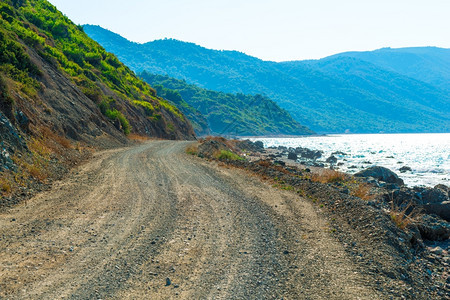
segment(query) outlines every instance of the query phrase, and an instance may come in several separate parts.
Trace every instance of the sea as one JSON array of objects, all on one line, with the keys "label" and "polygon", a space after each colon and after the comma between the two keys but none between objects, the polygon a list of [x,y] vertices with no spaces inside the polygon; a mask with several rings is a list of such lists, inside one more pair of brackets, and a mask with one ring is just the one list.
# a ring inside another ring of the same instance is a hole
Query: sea
[{"label": "sea", "polygon": [[[340,164],[339,170],[348,173],[352,174],[371,166],[383,166],[397,173],[404,181],[407,186],[427,186],[431,187],[441,183],[450,187],[450,133],[438,133],[434,134],[354,134],[285,138],[251,138],[252,142],[258,140],[263,142],[265,147],[278,146],[283,146],[295,148],[300,147],[323,151],[323,155],[317,162],[323,162],[335,152],[340,152],[344,154],[334,154]],[[411,171],[399,172],[401,167],[409,167]]]}]

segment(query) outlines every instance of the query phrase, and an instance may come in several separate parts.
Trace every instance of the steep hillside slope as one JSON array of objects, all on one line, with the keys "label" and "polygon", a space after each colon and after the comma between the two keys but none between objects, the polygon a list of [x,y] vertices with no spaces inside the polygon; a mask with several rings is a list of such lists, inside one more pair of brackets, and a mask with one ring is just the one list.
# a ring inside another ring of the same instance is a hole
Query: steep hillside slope
[{"label": "steep hillside slope", "polygon": [[63,169],[79,160],[87,146],[104,148],[128,144],[126,135],[130,133],[172,139],[191,139],[194,135],[193,129],[182,113],[167,101],[157,97],[155,90],[138,78],[113,55],[106,51],[46,1],[1,1],[0,6],[0,135],[1,139],[0,166],[0,195],[6,196],[27,186],[33,185],[37,188],[49,178],[57,177],[63,173]]},{"label": "steep hillside slope", "polygon": [[[345,58],[339,63],[332,63],[340,68],[337,73],[322,67],[322,61],[289,62],[285,63],[266,62],[235,51],[218,51],[206,49],[197,45],[174,40],[160,40],[144,44],[136,44],[97,26],[86,26],[84,31],[114,53],[136,71],[146,70],[149,72],[184,79],[189,83],[213,90],[235,93],[265,94],[287,110],[299,122],[318,132],[342,132],[346,131],[363,133],[374,132],[448,132],[450,128],[450,111],[448,107],[450,100],[448,93],[441,89],[426,83],[361,60],[350,62]],[[356,72],[364,84],[360,84],[355,77]],[[429,107],[430,102],[437,104]],[[347,72],[350,68],[350,73],[347,78]]]},{"label": "steep hillside slope", "polygon": [[337,54],[329,58],[340,57],[352,57],[369,62],[385,69],[391,71],[425,82],[445,90],[450,91],[450,49],[446,49],[433,47],[416,47],[412,48],[401,48],[397,49],[389,48],[383,48],[375,51],[357,52],[348,52]]},{"label": "steep hillside slope", "polygon": [[[204,115],[208,122],[212,134],[229,135],[302,135],[314,134],[312,131],[296,122],[286,111],[280,108],[272,101],[266,97],[261,95],[252,96],[241,94],[230,94],[203,89],[196,86],[188,84],[183,80],[179,80],[166,76],[158,75],[154,75],[144,71],[140,76],[157,90],[158,94],[178,104],[184,99],[190,106],[194,107]],[[178,105],[182,111],[184,105]]]}]

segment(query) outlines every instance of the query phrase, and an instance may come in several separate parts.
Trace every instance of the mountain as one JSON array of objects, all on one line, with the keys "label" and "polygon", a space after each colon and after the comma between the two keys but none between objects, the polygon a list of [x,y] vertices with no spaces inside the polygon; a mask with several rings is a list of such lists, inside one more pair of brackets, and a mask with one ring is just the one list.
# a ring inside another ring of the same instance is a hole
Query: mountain
[{"label": "mountain", "polygon": [[446,49],[434,47],[417,47],[413,48],[398,48],[400,49],[384,48],[375,51],[359,52],[348,52],[337,54],[329,58],[342,57],[351,57],[366,61],[378,66],[386,70],[395,72],[426,83],[430,84],[447,91],[450,91],[450,49]]},{"label": "mountain", "polygon": [[[340,133],[347,131],[358,133],[393,132],[450,132],[450,97],[443,84],[432,84],[435,80],[424,81],[401,73],[394,68],[388,69],[369,61],[354,57],[331,57],[315,61],[303,61],[278,63],[265,61],[234,51],[220,51],[207,49],[194,44],[168,39],[139,44],[131,42],[98,26],[84,25],[85,31],[108,50],[113,52],[136,72],[146,71],[177,78],[204,88],[230,93],[261,94],[268,96],[285,109],[301,124],[305,125],[317,132]],[[430,62],[429,70],[439,70],[437,59]],[[438,73],[429,78],[439,78]]]},{"label": "mountain", "polygon": [[[185,80],[180,80],[160,75],[154,75],[145,71],[139,74],[143,79],[154,87],[159,95],[173,102],[189,117],[191,111],[184,111],[183,108],[195,107],[207,120],[208,126],[208,131],[203,128],[196,132],[200,135],[204,132],[209,131],[213,134],[224,135],[239,135],[243,136],[256,135],[306,135],[313,134],[312,131],[296,122],[288,113],[267,97],[260,95],[255,96],[240,94],[233,94],[213,91],[200,88],[194,85],[187,84]],[[182,104],[183,99],[189,105],[187,106]],[[192,118],[194,124],[198,123],[196,119]]]},{"label": "mountain", "polygon": [[133,134],[172,139],[194,139],[194,131],[184,115],[172,104],[156,95],[156,91],[138,77],[112,54],[108,52],[84,33],[82,28],[72,22],[47,1],[29,0],[5,0],[0,3],[0,145],[0,195],[34,182],[44,182],[46,178],[60,173],[61,169],[79,160],[84,150],[93,147],[106,148],[128,144],[127,135]]}]

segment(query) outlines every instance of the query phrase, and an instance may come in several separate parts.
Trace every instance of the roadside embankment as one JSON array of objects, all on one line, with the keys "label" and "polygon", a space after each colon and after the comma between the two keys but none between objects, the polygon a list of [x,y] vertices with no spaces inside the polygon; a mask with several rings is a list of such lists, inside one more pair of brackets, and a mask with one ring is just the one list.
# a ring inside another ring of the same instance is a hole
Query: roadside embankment
[{"label": "roadside embankment", "polygon": [[[386,289],[399,292],[402,296],[414,298],[426,298],[428,293],[444,298],[450,296],[450,291],[448,241],[450,234],[450,225],[445,219],[444,210],[437,206],[445,206],[448,200],[448,187],[440,186],[433,188],[410,188],[403,186],[397,175],[382,167],[369,169],[358,177],[325,168],[305,166],[288,159],[290,152],[286,149],[264,149],[261,143],[256,142],[227,140],[220,138],[208,138],[187,149],[189,153],[210,159],[220,161],[221,165],[236,167],[258,175],[261,179],[271,182],[273,186],[296,194],[311,201],[329,221],[330,231],[344,246],[346,250],[354,259],[363,273],[376,275],[381,290]],[[309,150],[304,152],[313,155],[315,151]]]}]

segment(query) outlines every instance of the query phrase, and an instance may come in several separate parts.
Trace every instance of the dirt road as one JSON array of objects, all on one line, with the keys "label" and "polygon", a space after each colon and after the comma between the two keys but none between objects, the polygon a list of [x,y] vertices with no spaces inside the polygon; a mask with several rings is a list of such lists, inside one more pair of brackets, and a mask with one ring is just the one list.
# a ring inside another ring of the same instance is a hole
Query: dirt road
[{"label": "dirt road", "polygon": [[66,180],[54,184],[52,190],[41,194],[26,203],[0,214],[0,298],[7,299],[322,299],[371,299],[383,297],[370,287],[370,279],[360,275],[340,244],[333,238],[325,220],[320,217],[312,205],[291,192],[278,190],[239,170],[227,169],[185,154],[186,142],[156,141],[135,147],[98,153],[92,160],[72,172]]}]

